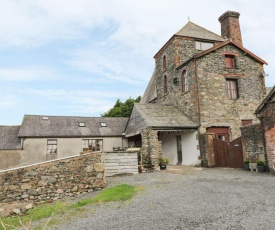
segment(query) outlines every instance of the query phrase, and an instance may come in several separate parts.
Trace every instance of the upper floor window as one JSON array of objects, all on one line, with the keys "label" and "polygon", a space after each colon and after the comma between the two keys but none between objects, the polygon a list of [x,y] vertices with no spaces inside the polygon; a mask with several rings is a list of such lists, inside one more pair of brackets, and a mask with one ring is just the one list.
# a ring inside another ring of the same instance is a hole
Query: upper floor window
[{"label": "upper floor window", "polygon": [[212,47],[213,47],[213,43],[205,42],[195,41],[195,46],[197,50],[206,50]]},{"label": "upper floor window", "polygon": [[57,154],[57,139],[48,139],[47,142],[47,154]]},{"label": "upper floor window", "polygon": [[235,56],[233,55],[225,55],[225,66],[228,68],[235,68]]},{"label": "upper floor window", "polygon": [[165,95],[166,94],[168,90],[167,89],[167,77],[168,76],[164,75],[163,87],[163,91]]},{"label": "upper floor window", "polygon": [[188,81],[187,72],[188,71],[184,70],[181,75],[181,84],[182,92],[187,92],[188,90]]},{"label": "upper floor window", "polygon": [[166,70],[167,66],[166,56],[164,54],[163,59],[163,64],[162,62],[163,66],[163,70]]},{"label": "upper floor window", "polygon": [[102,153],[103,141],[102,139],[83,139],[82,142],[82,151],[93,151],[91,152],[97,151],[101,151]]},{"label": "upper floor window", "polygon": [[228,98],[233,99],[237,99],[238,97],[238,81],[235,79],[226,79],[226,93],[228,97]]}]

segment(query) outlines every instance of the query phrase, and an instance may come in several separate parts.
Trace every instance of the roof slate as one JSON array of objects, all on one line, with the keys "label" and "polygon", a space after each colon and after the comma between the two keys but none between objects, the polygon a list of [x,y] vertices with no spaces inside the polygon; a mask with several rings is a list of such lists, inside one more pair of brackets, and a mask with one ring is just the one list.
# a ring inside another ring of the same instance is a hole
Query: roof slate
[{"label": "roof slate", "polygon": [[0,149],[3,150],[10,150],[21,149],[21,140],[17,137],[20,127],[21,126],[0,126]]},{"label": "roof slate", "polygon": [[[18,135],[20,137],[89,137],[118,136],[123,136],[128,120],[128,118],[122,117],[113,118],[107,117],[85,117],[63,116],[45,116],[29,115],[25,115]],[[101,127],[100,122],[105,122],[108,127]],[[85,127],[79,127],[79,122],[84,122]],[[43,117],[49,117],[46,121]]]},{"label": "roof slate", "polygon": [[152,127],[177,127],[194,128],[198,126],[190,120],[186,115],[181,112],[175,107],[170,105],[154,104],[135,104],[135,106],[138,112],[142,115],[146,122],[147,126]]},{"label": "roof slate", "polygon": [[194,23],[190,21],[186,24],[186,25],[179,30],[175,35],[197,38],[202,39],[219,41],[223,41],[226,40],[219,35],[218,35],[202,27],[197,25]]}]

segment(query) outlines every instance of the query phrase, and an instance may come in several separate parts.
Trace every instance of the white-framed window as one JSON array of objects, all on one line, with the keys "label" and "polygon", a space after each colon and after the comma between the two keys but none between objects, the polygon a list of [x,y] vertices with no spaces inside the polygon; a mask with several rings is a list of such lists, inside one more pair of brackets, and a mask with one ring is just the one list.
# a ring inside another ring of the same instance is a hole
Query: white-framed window
[{"label": "white-framed window", "polygon": [[181,75],[181,85],[182,91],[183,93],[188,91],[188,81],[187,70],[183,70],[182,74]]},{"label": "white-framed window", "polygon": [[90,151],[94,152],[98,151],[102,152],[103,146],[103,140],[101,139],[82,139],[82,151]]},{"label": "white-framed window", "polygon": [[57,154],[57,139],[48,139],[47,142],[47,154]]},{"label": "white-framed window", "polygon": [[195,41],[195,48],[198,50],[206,50],[213,47],[213,43],[207,42]]}]

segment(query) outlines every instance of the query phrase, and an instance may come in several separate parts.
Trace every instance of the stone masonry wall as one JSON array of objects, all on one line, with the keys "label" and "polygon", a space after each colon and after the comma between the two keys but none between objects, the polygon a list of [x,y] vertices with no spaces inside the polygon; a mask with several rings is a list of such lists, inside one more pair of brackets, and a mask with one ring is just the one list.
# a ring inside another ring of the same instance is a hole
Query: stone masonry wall
[{"label": "stone masonry wall", "polygon": [[105,169],[101,158],[101,154],[97,153],[90,153],[79,156],[56,160],[49,162],[34,165],[0,172],[0,208],[2,203],[15,202],[26,202],[31,203],[34,205],[49,202],[65,197],[71,197],[91,191],[94,189],[102,188],[106,186],[105,173]]},{"label": "stone masonry wall", "polygon": [[18,166],[20,165],[21,157],[21,150],[0,150],[0,170],[6,169]]},{"label": "stone masonry wall", "polygon": [[142,163],[144,168],[151,169],[156,169],[159,165],[159,158],[162,154],[162,142],[158,140],[158,131],[149,128],[142,130],[141,134],[142,138],[142,148],[140,149],[140,153],[142,157]]},{"label": "stone masonry wall", "polygon": [[214,167],[215,165],[215,161],[213,143],[213,134],[210,134],[206,133],[201,135],[200,136],[200,146],[202,165],[204,167]]},{"label": "stone masonry wall", "polygon": [[258,159],[264,161],[264,146],[262,129],[260,124],[254,124],[256,125],[252,125],[241,127],[242,140],[244,153],[243,152],[244,158],[244,160],[249,159],[247,160]]},{"label": "stone masonry wall", "polygon": [[[198,76],[201,118],[201,123],[202,127],[227,126],[231,128],[231,139],[235,139],[241,135],[239,127],[241,126],[241,120],[252,119],[255,123],[259,121],[254,114],[254,112],[264,97],[264,79],[262,76],[262,65],[243,53],[233,45],[227,45],[203,57],[198,60]],[[232,79],[238,79],[239,97],[238,99],[229,99],[226,94],[226,78]],[[233,53],[236,55],[235,62],[235,68],[225,68],[225,61],[223,53]]]}]

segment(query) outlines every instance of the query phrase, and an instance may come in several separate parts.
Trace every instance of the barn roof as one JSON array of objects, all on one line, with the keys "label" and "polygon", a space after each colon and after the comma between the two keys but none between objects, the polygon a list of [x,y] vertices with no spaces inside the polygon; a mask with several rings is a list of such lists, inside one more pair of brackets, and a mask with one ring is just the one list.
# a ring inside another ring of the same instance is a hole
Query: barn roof
[{"label": "barn roof", "polygon": [[19,138],[17,137],[20,127],[21,126],[0,126],[0,149],[3,150],[10,150],[21,149],[21,142]]}]

